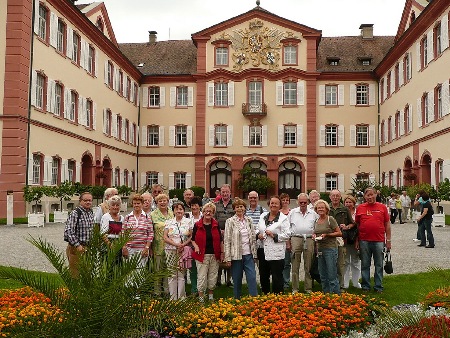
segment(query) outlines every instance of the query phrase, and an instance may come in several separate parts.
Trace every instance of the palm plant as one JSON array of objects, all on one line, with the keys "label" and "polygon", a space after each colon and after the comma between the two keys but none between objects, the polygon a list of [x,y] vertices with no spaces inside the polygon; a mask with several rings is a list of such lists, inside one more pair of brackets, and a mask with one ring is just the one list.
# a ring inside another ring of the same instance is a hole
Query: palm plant
[{"label": "palm plant", "polygon": [[146,268],[136,269],[140,258],[135,256],[118,263],[117,258],[121,249],[129,239],[129,235],[124,234],[109,247],[105,243],[99,230],[95,228],[91,244],[80,258],[78,268],[79,274],[77,278],[73,278],[66,263],[65,254],[58,251],[54,245],[41,238],[36,239],[31,237],[29,241],[41,251],[51,263],[58,273],[58,278],[44,275],[37,275],[27,270],[8,267],[0,267],[0,276],[17,280],[46,295],[62,311],[64,319],[60,321],[49,321],[38,327],[19,326],[14,337],[90,337],[94,338],[111,337],[140,337],[151,329],[162,332],[173,328],[173,320],[187,312],[195,309],[198,304],[192,299],[175,301],[152,297],[155,280],[171,275],[177,266],[173,265],[163,270],[157,271]]}]

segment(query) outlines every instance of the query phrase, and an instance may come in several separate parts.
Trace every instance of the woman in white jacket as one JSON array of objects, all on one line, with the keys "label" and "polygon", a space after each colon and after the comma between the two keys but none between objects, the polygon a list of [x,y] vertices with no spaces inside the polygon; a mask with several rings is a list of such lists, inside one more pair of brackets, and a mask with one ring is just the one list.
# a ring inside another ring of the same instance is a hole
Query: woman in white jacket
[{"label": "woman in white jacket", "polygon": [[258,250],[257,254],[259,262],[260,281],[262,293],[266,294],[270,292],[270,276],[272,276],[272,293],[283,293],[283,274],[286,245],[286,241],[290,238],[290,227],[288,217],[280,212],[281,206],[281,199],[277,196],[273,196],[268,201],[269,211],[261,215],[256,232],[257,239],[263,243]]}]

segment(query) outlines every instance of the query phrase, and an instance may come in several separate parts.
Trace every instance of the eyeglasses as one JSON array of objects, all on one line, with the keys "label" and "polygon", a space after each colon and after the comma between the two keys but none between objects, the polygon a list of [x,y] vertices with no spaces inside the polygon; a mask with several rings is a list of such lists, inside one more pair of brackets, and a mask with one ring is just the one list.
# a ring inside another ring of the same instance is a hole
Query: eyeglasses
[{"label": "eyeglasses", "polygon": [[308,202],[297,202],[302,205],[308,204]]},{"label": "eyeglasses", "polygon": [[92,199],[82,199],[83,202],[92,202]]},{"label": "eyeglasses", "polygon": [[208,213],[212,213],[212,210],[204,210],[203,213],[204,214]]}]

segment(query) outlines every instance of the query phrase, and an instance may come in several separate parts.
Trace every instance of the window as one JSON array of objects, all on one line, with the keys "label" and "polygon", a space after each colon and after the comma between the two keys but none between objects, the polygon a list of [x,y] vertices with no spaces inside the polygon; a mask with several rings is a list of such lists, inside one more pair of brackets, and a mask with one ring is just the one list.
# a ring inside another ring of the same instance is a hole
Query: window
[{"label": "window", "polygon": [[391,91],[391,72],[388,72],[386,81],[387,87],[386,94],[388,99],[390,97],[392,92]]},{"label": "window", "polygon": [[215,106],[228,106],[228,83],[218,82],[220,83],[215,83]]},{"label": "window", "polygon": [[120,170],[121,169],[117,168],[115,169],[114,170],[114,186],[119,187],[120,185]]},{"label": "window", "polygon": [[248,91],[249,99],[249,104],[251,105],[255,105],[260,106],[262,103],[262,82],[258,81],[251,81],[253,82],[249,82],[248,88],[249,92]]},{"label": "window", "polygon": [[175,189],[186,189],[186,173],[175,173]]},{"label": "window", "polygon": [[389,178],[388,178],[389,180],[388,185],[389,187],[393,187],[394,181],[394,173],[395,172],[391,171],[389,173]]},{"label": "window", "polygon": [[74,32],[73,35],[73,49],[71,59],[74,63],[79,64],[80,43],[80,38],[78,34]]},{"label": "window", "polygon": [[88,99],[86,101],[86,109],[85,113],[86,117],[86,127],[91,128],[93,127],[93,104],[92,100]]},{"label": "window", "polygon": [[116,89],[120,96],[121,95],[122,97],[123,93],[123,73],[121,69],[119,72],[119,74],[117,80],[117,84]]},{"label": "window", "polygon": [[297,46],[284,46],[283,53],[284,51],[283,58],[283,63],[287,65],[296,65],[298,61],[297,60]]},{"label": "window", "polygon": [[105,134],[109,136],[111,136],[112,124],[112,112],[109,110],[107,110],[105,116]]},{"label": "window", "polygon": [[249,131],[249,145],[252,146],[262,146],[262,127],[260,126],[250,126]]},{"label": "window", "polygon": [[131,101],[131,80],[128,76],[127,78],[126,87],[126,96],[128,101]]},{"label": "window", "polygon": [[95,61],[95,49],[91,46],[89,46],[88,55],[88,60],[87,69],[88,71],[92,76],[95,72],[95,66],[96,68]]},{"label": "window", "polygon": [[56,157],[55,156],[52,160],[51,173],[51,185],[56,185],[60,182],[58,182],[59,172],[60,165],[59,164],[60,162],[58,158]]},{"label": "window", "polygon": [[148,126],[148,146],[159,146],[159,126]]},{"label": "window", "polygon": [[159,107],[160,105],[160,87],[155,86],[151,86],[150,88],[149,86],[149,106],[152,107]]},{"label": "window", "polygon": [[404,126],[405,134],[409,133],[411,132],[410,127],[410,111],[409,106],[406,106],[404,110]]},{"label": "window", "polygon": [[36,107],[42,109],[44,108],[44,101],[46,96],[45,93],[45,78],[42,74],[38,73],[37,72],[36,83]]},{"label": "window", "polygon": [[422,115],[422,126],[427,124],[431,121],[429,121],[428,107],[428,93],[425,93],[422,97],[421,107],[422,109],[421,113]]},{"label": "window", "polygon": [[369,66],[371,63],[371,59],[361,59],[361,64],[364,66]]},{"label": "window", "polygon": [[69,182],[74,182],[75,175],[74,177],[75,171],[75,161],[71,160],[69,160],[67,164],[68,170],[68,176],[67,178]]},{"label": "window", "polygon": [[296,146],[297,142],[297,126],[295,125],[285,125],[284,128],[284,146]]},{"label": "window", "polygon": [[326,85],[325,88],[325,93],[326,105],[337,105],[337,100],[338,86],[336,85]]},{"label": "window", "polygon": [[421,68],[424,68],[428,63],[428,45],[427,38],[426,36],[422,38],[420,42],[420,59],[421,65],[420,63]]},{"label": "window", "polygon": [[136,190],[135,185],[135,173],[133,170],[131,173],[131,187],[134,192]]},{"label": "window", "polygon": [[440,84],[439,86],[435,88],[435,92],[434,96],[436,103],[435,101],[434,107],[435,111],[434,112],[435,119],[439,119],[443,117],[442,95],[442,87]]},{"label": "window", "polygon": [[188,87],[184,86],[181,86],[176,88],[176,97],[177,101],[176,102],[177,106],[183,106],[183,107],[188,105]]},{"label": "window", "polygon": [[146,183],[150,188],[153,184],[157,184],[158,182],[158,173],[156,172],[147,172],[146,175]]},{"label": "window", "polygon": [[116,129],[117,133],[116,135],[117,139],[121,139],[122,131],[122,117],[118,115],[116,121]]},{"label": "window", "polygon": [[217,146],[227,146],[227,126],[225,125],[217,125],[215,126],[215,130],[214,145]]},{"label": "window", "polygon": [[69,108],[67,113],[66,118],[71,121],[75,121],[76,120],[77,112],[77,108],[78,96],[76,92],[74,91],[70,91],[70,97]]},{"label": "window", "polygon": [[125,186],[129,186],[128,179],[129,173],[127,169],[125,169],[123,173],[123,183]]},{"label": "window", "polygon": [[386,138],[385,127],[385,122],[386,124],[385,120],[382,120],[380,124],[380,142],[382,145],[385,144],[386,141],[385,136]]},{"label": "window", "polygon": [[53,112],[55,115],[62,116],[63,106],[63,98],[62,100],[63,87],[61,84],[57,83],[55,85],[54,108]]},{"label": "window", "polygon": [[359,105],[368,105],[369,103],[368,97],[369,95],[369,86],[366,84],[358,84],[360,85],[356,85],[356,104]]},{"label": "window", "polygon": [[328,146],[336,146],[339,144],[337,143],[338,137],[338,126],[334,125],[330,125],[325,127],[325,145]]},{"label": "window", "polygon": [[441,25],[440,23],[434,27],[433,35],[434,53],[434,57],[435,57],[439,56],[442,52],[441,30]]},{"label": "window", "polygon": [[124,131],[125,137],[124,141],[127,143],[131,142],[129,140],[129,121],[127,118],[125,121],[125,127]]},{"label": "window", "polygon": [[338,187],[337,182],[338,184],[338,175],[336,174],[326,174],[325,180],[326,186],[326,191],[329,191],[337,189]]},{"label": "window", "polygon": [[338,58],[327,58],[327,61],[329,65],[334,66],[338,66],[339,64],[340,59]]},{"label": "window", "polygon": [[400,73],[399,64],[397,63],[394,70],[394,74],[395,80],[394,78],[395,86],[395,90],[396,92],[399,88],[399,79]]},{"label": "window", "polygon": [[227,66],[228,64],[228,48],[226,47],[217,47],[215,50],[216,59],[215,59],[217,67],[218,66]]},{"label": "window", "polygon": [[409,81],[411,78],[411,62],[410,55],[409,53],[405,55],[403,62],[403,67],[404,77],[405,81]]},{"label": "window", "polygon": [[102,32],[104,32],[104,25],[103,21],[101,17],[100,16],[97,20],[96,25],[98,29]]},{"label": "window", "polygon": [[369,146],[369,127],[366,125],[357,125],[356,128],[356,146],[359,146],[364,147]]},{"label": "window", "polygon": [[107,72],[108,79],[107,77],[108,82],[108,86],[111,88],[113,88],[114,78],[114,68],[113,64],[109,61],[108,60],[108,65],[107,69],[108,73]]},{"label": "window", "polygon": [[39,154],[33,154],[33,158],[32,179],[32,183],[35,184],[40,184],[41,182],[41,168],[42,156]]},{"label": "window", "polygon": [[63,54],[65,53],[66,35],[66,26],[64,22],[60,19],[58,19],[57,36],[56,47],[57,51]]},{"label": "window", "polygon": [[46,41],[47,39],[47,22],[49,13],[48,9],[43,6],[44,5],[39,5],[39,16],[38,20],[39,20],[38,26],[38,30],[37,34],[42,40]]},{"label": "window", "polygon": [[175,126],[175,146],[187,146],[187,126]]},{"label": "window", "polygon": [[297,83],[295,82],[284,82],[283,85],[284,94],[283,97],[284,102],[282,103],[285,105],[296,105],[297,103]]}]

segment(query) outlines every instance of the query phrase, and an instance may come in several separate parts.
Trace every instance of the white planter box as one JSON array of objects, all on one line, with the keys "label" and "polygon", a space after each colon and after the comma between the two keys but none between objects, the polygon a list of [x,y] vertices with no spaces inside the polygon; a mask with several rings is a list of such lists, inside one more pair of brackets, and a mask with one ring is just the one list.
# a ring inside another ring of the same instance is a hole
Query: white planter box
[{"label": "white planter box", "polygon": [[433,214],[433,219],[432,226],[437,227],[445,227],[445,214]]},{"label": "white planter box", "polygon": [[62,210],[64,211],[54,211],[54,223],[65,223],[68,217],[68,211],[66,210]]},{"label": "white planter box", "polygon": [[29,213],[28,216],[28,227],[44,227],[45,222],[44,221],[44,214],[42,213]]}]

